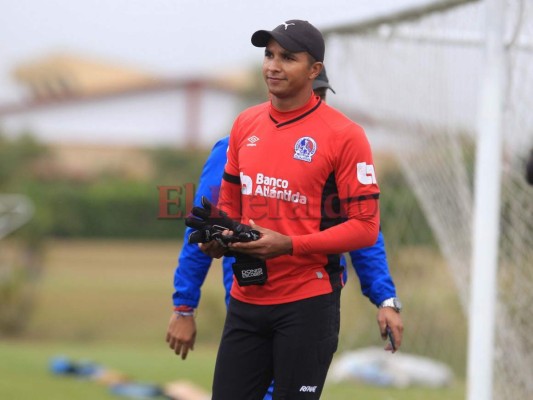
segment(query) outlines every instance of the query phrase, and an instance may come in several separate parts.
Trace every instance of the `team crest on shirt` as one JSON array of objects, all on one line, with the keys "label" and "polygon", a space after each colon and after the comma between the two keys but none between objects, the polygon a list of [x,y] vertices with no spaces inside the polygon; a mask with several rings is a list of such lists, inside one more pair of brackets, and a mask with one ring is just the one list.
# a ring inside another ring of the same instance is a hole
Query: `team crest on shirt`
[{"label": "team crest on shirt", "polygon": [[297,140],[294,149],[295,150],[294,157],[295,159],[304,161],[311,162],[314,154],[316,153],[317,147],[316,141],[313,138],[305,136]]}]

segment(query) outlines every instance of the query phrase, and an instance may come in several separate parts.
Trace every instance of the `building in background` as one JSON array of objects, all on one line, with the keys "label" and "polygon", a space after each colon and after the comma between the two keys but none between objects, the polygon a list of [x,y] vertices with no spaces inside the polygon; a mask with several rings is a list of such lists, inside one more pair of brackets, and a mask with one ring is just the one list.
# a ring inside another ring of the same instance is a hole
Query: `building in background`
[{"label": "building in background", "polygon": [[175,79],[164,78],[140,71],[133,68],[66,54],[48,56],[17,67],[13,75],[26,90],[26,98],[15,104],[0,104],[0,128],[6,135],[13,136],[25,132],[30,132],[45,143],[78,146],[82,144],[143,147],[168,146],[177,148],[190,147],[209,147],[219,138],[228,133],[235,116],[244,106],[244,96],[253,84],[253,72],[241,72],[228,76]]}]

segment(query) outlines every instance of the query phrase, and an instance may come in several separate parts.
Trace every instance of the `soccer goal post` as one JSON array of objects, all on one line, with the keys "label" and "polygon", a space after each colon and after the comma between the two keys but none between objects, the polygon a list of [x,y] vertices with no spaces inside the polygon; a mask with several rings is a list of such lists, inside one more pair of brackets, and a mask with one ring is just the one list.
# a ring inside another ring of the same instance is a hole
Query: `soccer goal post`
[{"label": "soccer goal post", "polygon": [[504,62],[503,21],[504,4],[499,0],[486,0],[486,33],[483,69],[481,75],[481,82],[477,120],[477,143],[474,186],[474,211],[472,245],[472,267],[469,315],[467,386],[467,400],[493,400],[492,382],[493,378],[496,284],[499,233],[501,184],[503,103],[504,73]]},{"label": "soccer goal post", "polygon": [[533,38],[533,2],[529,0],[458,0],[432,2],[388,14],[325,29],[328,50],[325,61],[330,79],[338,94],[327,100],[364,126],[374,148],[394,155],[417,199],[434,234],[453,280],[469,326],[467,382],[468,400],[533,398],[533,383],[530,378],[533,356],[530,350],[533,344],[533,312],[530,305],[533,276],[533,188],[525,179],[525,161],[533,145]]}]

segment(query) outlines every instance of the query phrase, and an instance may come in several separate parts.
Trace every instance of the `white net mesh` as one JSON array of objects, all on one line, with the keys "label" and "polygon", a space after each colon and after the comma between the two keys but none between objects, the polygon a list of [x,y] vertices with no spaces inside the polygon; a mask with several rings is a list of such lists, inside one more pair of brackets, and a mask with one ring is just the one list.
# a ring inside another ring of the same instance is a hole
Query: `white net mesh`
[{"label": "white net mesh", "polygon": [[[460,303],[466,313],[468,298],[473,208],[473,179],[478,103],[484,51],[485,5],[483,1],[466,1],[451,7],[392,18],[360,28],[354,25],[353,33],[332,31],[328,36],[328,73],[337,92],[330,101],[365,127],[375,148],[390,151],[395,155],[408,182],[414,191],[436,238],[459,294]],[[533,338],[533,307],[533,189],[525,180],[525,162],[533,143],[533,0],[507,0],[506,5],[506,86],[504,104],[504,115],[501,212],[494,382],[494,399],[533,398],[533,384],[530,378],[533,365]]]},{"label": "white net mesh", "polygon": [[0,240],[30,220],[33,214],[34,210],[33,202],[25,196],[17,194],[0,194]]}]

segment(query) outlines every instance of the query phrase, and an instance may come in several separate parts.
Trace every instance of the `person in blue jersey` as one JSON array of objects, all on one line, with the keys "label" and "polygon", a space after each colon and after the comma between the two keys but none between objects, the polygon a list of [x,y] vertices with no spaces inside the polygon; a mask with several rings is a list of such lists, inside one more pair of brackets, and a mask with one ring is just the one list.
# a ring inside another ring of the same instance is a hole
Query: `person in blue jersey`
[{"label": "person in blue jersey", "polygon": [[[201,288],[211,265],[213,259],[201,251],[197,244],[189,244],[187,239],[194,229],[186,227],[185,237],[174,276],[173,311],[169,323],[166,338],[170,348],[182,359],[186,359],[189,351],[193,350],[197,331],[193,312],[198,306],[201,294]],[[397,297],[395,286],[391,277],[388,266],[383,235],[380,230],[376,245],[350,252],[353,267],[359,278],[362,292],[378,309],[378,326],[383,339],[387,339],[387,327],[400,334],[393,339],[400,345],[403,325],[400,313],[401,305]],[[203,168],[194,200],[195,206],[200,204],[200,199],[204,196],[215,205],[217,203],[220,186],[227,158],[226,152],[228,147],[229,135],[218,141],[214,146]],[[224,257],[222,261],[226,305],[228,304],[233,277],[232,265],[236,260],[232,257]],[[329,82],[324,68],[313,84],[315,94],[325,100],[327,89],[335,93]],[[265,400],[271,399],[272,386],[266,395]],[[388,342],[386,350],[396,351]],[[345,267],[343,280],[346,282],[347,272]],[[343,256],[341,263],[346,267],[346,261]]]}]

